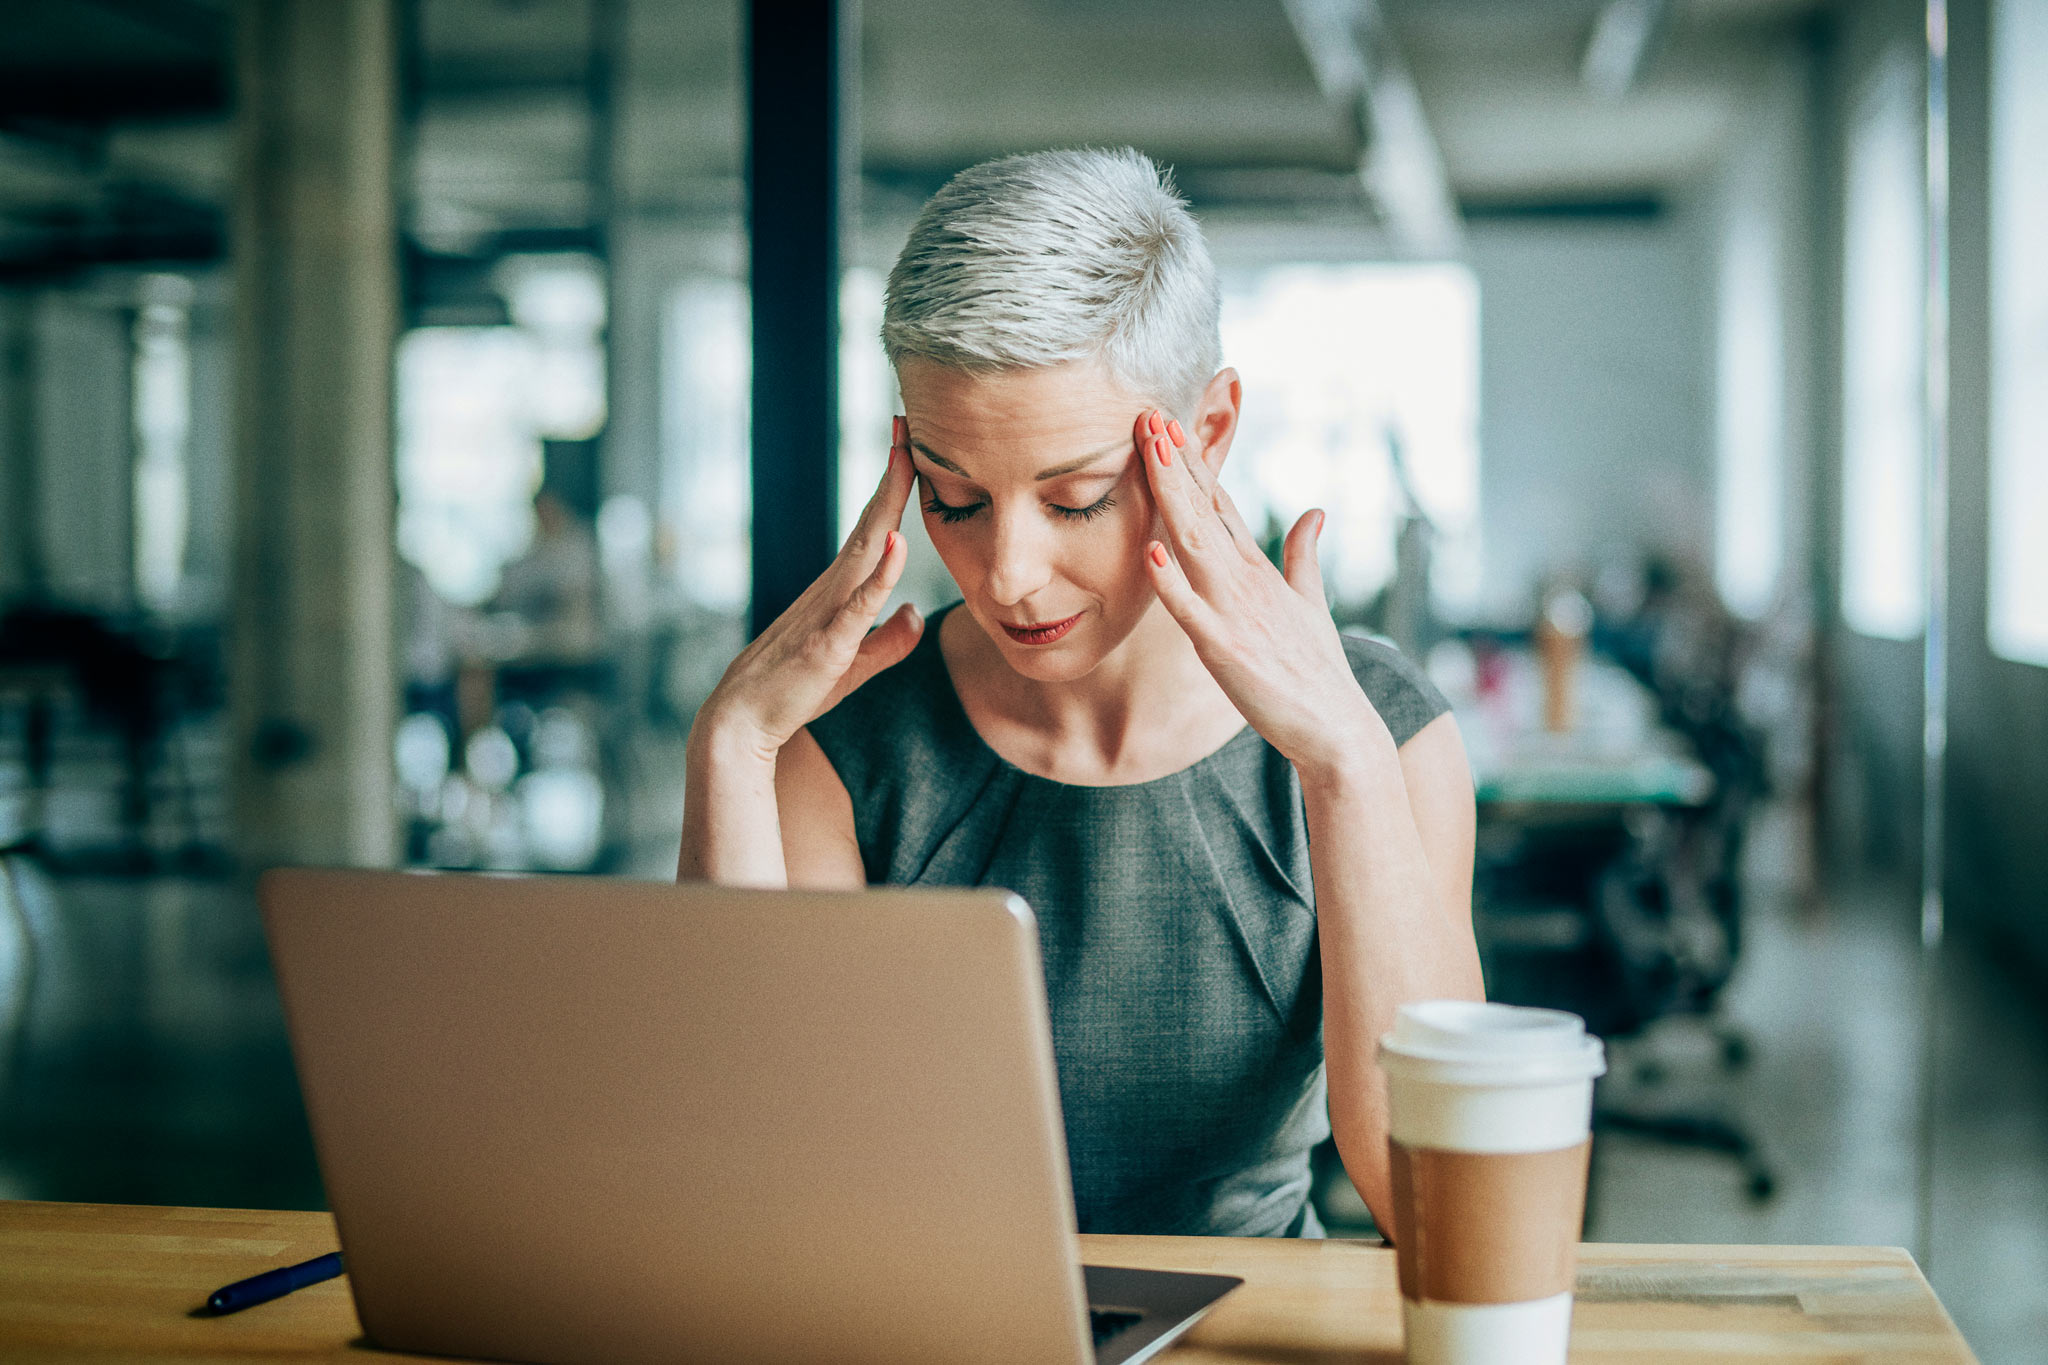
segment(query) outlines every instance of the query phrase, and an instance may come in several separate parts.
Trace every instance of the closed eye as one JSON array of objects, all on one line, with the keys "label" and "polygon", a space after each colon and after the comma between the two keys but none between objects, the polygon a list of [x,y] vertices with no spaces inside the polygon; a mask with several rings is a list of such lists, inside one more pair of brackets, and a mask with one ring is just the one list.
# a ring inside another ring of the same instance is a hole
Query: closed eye
[{"label": "closed eye", "polygon": [[[926,513],[937,517],[945,524],[953,524],[969,519],[987,504],[979,502],[963,505],[947,504],[933,495],[927,497],[922,505]],[[1088,521],[1104,513],[1116,505],[1113,495],[1107,495],[1086,507],[1075,508],[1054,504],[1048,504],[1049,509],[1063,519],[1074,521]]]},{"label": "closed eye", "polygon": [[975,514],[985,504],[977,503],[961,506],[944,503],[933,495],[924,501],[923,506],[926,513],[939,517],[943,523],[950,524],[965,520]]},{"label": "closed eye", "polygon": [[1094,503],[1082,508],[1069,508],[1055,504],[1051,505],[1054,511],[1064,518],[1079,521],[1087,521],[1107,511],[1115,505],[1113,496],[1107,494]]}]

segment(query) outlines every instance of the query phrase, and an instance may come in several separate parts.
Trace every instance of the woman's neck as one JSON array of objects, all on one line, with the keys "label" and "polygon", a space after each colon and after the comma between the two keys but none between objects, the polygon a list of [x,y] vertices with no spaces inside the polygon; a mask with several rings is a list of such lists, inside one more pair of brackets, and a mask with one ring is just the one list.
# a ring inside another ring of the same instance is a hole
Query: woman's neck
[{"label": "woman's neck", "polygon": [[977,730],[1003,757],[1025,769],[1065,780],[1104,782],[1141,781],[1184,768],[1225,743],[1245,723],[1200,660],[1186,634],[1156,601],[1129,635],[1084,678],[1052,683],[1018,674],[968,611],[955,610],[942,622],[939,644],[962,702]]}]

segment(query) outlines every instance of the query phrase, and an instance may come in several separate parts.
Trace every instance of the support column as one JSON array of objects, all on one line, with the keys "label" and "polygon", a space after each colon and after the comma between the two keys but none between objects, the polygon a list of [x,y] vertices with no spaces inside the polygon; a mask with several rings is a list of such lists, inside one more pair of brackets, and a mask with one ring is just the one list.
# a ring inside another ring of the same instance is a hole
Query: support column
[{"label": "support column", "polygon": [[748,216],[752,310],[752,563],[751,634],[762,631],[825,569],[837,548],[838,319],[841,231],[850,178],[857,170],[849,96],[857,65],[849,49],[859,29],[854,0],[750,0],[748,8]]},{"label": "support column", "polygon": [[237,415],[231,691],[237,846],[250,866],[289,861],[363,865],[389,864],[397,850],[391,747],[397,705],[393,592],[392,349],[397,317],[394,188],[396,66],[392,0],[243,0],[238,9],[238,170],[233,240]]},{"label": "support column", "polygon": [[0,498],[4,498],[5,532],[0,541],[0,606],[18,597],[33,599],[42,595],[46,580],[40,474],[41,433],[39,415],[38,344],[35,295],[25,290],[0,295],[0,387],[0,412],[4,412],[5,430],[0,436],[0,469],[5,479]]}]

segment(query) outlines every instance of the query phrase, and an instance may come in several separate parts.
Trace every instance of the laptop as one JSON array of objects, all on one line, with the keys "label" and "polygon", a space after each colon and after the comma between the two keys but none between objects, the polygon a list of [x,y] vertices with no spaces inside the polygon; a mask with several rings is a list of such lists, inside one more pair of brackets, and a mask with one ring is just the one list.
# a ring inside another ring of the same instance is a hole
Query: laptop
[{"label": "laptop", "polygon": [[1027,905],[999,889],[780,892],[595,879],[283,869],[264,876],[258,894],[303,1094],[359,1317],[370,1340],[390,1349],[556,1365],[657,1361],[1119,1364],[1151,1357],[1242,1281],[1233,1277],[1080,1265],[1036,930]]}]

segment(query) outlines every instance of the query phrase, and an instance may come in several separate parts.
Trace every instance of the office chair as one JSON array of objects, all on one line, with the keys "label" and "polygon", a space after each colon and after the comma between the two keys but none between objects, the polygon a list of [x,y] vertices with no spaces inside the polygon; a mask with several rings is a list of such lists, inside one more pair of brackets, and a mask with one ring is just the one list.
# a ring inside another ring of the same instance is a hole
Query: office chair
[{"label": "office chair", "polygon": [[[1720,992],[1734,971],[1740,948],[1739,860],[1747,794],[1734,787],[1702,809],[1587,806],[1540,819],[1489,822],[1482,832],[1476,871],[1475,919],[1490,999],[1569,1010],[1586,1018],[1589,1029],[1613,1043],[1633,1040],[1664,1019],[1690,1016],[1712,1027],[1723,1063],[1733,1070],[1746,1061],[1748,1042],[1714,1017]],[[1775,1194],[1776,1178],[1751,1135],[1723,1114],[1711,1111],[1657,1111],[1596,1101],[1595,1127],[1723,1153],[1738,1163],[1749,1197],[1763,1202]],[[1637,1078],[1653,1085],[1660,1080],[1652,1068],[1638,1068]]]}]

